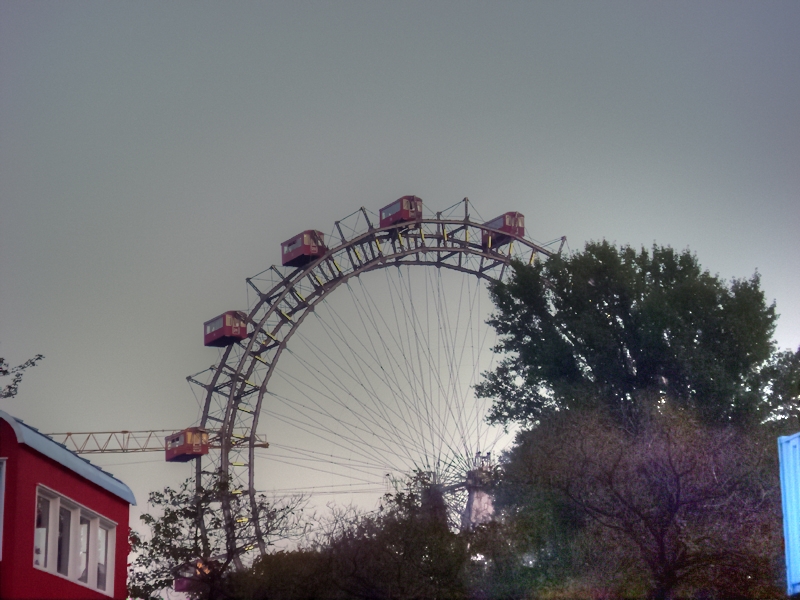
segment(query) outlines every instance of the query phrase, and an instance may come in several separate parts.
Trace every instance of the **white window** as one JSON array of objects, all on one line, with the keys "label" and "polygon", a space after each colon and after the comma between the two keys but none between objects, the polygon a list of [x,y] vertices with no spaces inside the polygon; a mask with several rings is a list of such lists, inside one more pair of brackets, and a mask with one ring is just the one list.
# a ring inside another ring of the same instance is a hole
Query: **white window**
[{"label": "white window", "polygon": [[391,205],[381,210],[381,218],[385,219],[393,215],[401,210],[402,203],[400,199]]},{"label": "white window", "polygon": [[2,560],[3,536],[3,524],[4,506],[5,484],[5,474],[6,458],[0,458],[0,560]]},{"label": "white window", "polygon": [[70,499],[40,486],[37,492],[33,563],[35,567],[66,578],[109,595],[113,595],[113,577],[116,524]]},{"label": "white window", "polygon": [[166,448],[171,449],[179,447],[184,445],[185,441],[184,440],[184,433],[182,432],[167,438],[167,443]]},{"label": "white window", "polygon": [[206,325],[206,335],[207,335],[223,327],[223,317],[221,316]]},{"label": "white window", "polygon": [[284,254],[287,254],[299,248],[303,241],[303,235],[301,234],[292,240],[288,242],[287,241],[283,247]]},{"label": "white window", "polygon": [[486,224],[487,227],[496,229],[500,229],[503,227],[504,221],[504,215],[500,216]]}]

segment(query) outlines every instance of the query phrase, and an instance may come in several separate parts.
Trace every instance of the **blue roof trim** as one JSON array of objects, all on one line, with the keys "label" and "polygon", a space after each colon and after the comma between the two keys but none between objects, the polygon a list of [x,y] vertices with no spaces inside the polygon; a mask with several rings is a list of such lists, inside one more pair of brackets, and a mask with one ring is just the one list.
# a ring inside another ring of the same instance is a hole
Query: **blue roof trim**
[{"label": "blue roof trim", "polygon": [[121,498],[132,505],[136,505],[135,496],[128,486],[110,474],[69,450],[63,445],[58,443],[22,421],[0,410],[0,418],[8,423],[14,431],[18,441],[37,451],[104,489]]}]

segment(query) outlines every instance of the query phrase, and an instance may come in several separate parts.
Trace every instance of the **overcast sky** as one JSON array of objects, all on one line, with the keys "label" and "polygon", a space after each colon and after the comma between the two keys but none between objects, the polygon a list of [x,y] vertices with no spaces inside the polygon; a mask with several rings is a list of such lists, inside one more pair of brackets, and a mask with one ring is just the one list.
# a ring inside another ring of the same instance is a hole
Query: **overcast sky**
[{"label": "overcast sky", "polygon": [[[760,273],[764,291],[781,315],[775,337],[780,347],[800,346],[800,2],[782,2],[167,2],[44,2],[0,0],[0,353],[14,365],[39,352],[47,358],[24,379],[19,397],[0,406],[44,431],[180,428],[197,420],[197,406],[185,377],[210,365],[218,354],[202,346],[202,322],[227,309],[246,307],[245,278],[279,261],[279,243],[304,228],[330,231],[334,221],[363,205],[375,210],[403,194],[417,194],[435,211],[468,196],[486,218],[510,209],[525,213],[529,234],[540,241],[566,235],[571,250],[603,238],[622,244],[691,248],[705,267],[727,279]],[[148,489],[181,480],[189,471],[151,456],[106,456],[96,461],[130,483],[142,504]]]}]

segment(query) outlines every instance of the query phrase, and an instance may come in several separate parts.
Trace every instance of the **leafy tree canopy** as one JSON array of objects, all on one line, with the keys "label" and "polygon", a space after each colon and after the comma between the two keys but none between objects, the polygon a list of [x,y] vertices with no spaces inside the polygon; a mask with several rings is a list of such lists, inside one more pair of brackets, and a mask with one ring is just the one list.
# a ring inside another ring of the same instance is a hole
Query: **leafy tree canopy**
[{"label": "leafy tree canopy", "polygon": [[787,433],[796,431],[800,425],[800,347],[795,352],[787,350],[775,353],[766,368],[762,370],[761,376],[764,400],[767,408],[768,420],[777,425]]},{"label": "leafy tree canopy", "polygon": [[567,256],[554,256],[534,266],[515,264],[511,281],[497,284],[491,292],[497,309],[489,321],[502,338],[495,350],[505,357],[477,388],[479,395],[496,398],[489,420],[498,423],[520,422],[531,425],[557,410],[581,408],[596,402],[605,405],[618,419],[635,426],[640,394],[656,391],[670,396],[678,405],[691,406],[708,422],[745,422],[756,415],[760,405],[758,373],[773,353],[772,335],[777,317],[774,306],[766,303],[757,272],[750,279],[735,279],[728,283],[702,269],[695,255],[687,250],[679,252],[669,247],[655,246],[650,250],[615,246],[605,241],[588,243],[583,251]]}]

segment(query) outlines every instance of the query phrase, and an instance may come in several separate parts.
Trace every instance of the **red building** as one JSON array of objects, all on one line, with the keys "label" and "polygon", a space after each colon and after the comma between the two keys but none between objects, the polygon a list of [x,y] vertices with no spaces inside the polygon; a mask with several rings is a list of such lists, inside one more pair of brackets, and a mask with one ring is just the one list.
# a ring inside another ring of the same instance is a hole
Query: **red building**
[{"label": "red building", "polygon": [[112,598],[122,600],[127,597],[126,578],[130,505],[135,505],[135,497],[125,484],[14,417],[0,410],[0,600],[83,600]]}]

